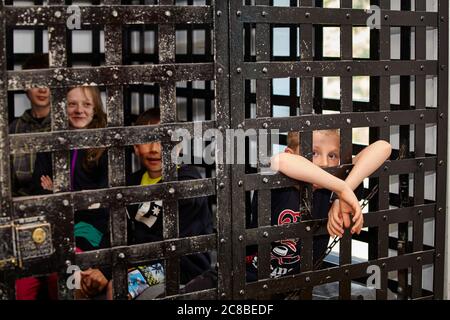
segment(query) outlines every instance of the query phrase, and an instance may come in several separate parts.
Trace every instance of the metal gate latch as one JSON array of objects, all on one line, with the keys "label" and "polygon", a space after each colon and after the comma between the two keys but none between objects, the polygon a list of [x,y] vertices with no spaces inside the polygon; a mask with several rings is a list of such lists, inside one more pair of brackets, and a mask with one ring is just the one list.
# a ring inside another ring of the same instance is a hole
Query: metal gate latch
[{"label": "metal gate latch", "polygon": [[51,224],[45,221],[45,217],[34,217],[30,218],[20,219],[16,221],[15,227],[17,243],[18,258],[21,262],[28,259],[47,256],[51,255],[54,251],[51,234]]}]

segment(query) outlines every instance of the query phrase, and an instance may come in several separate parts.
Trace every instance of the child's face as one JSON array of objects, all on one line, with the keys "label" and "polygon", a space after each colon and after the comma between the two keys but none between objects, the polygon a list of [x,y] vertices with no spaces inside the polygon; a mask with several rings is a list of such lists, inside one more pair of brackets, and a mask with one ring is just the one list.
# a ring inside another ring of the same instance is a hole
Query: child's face
[{"label": "child's face", "polygon": [[93,119],[94,113],[94,107],[93,98],[91,92],[80,87],[72,89],[68,92],[67,97],[67,111],[70,125],[76,129],[81,129],[87,127]]},{"label": "child's face", "polygon": [[322,168],[334,167],[339,165],[340,161],[340,137],[337,133],[333,132],[321,132],[315,131],[313,134],[313,163],[318,166]]},{"label": "child's face", "polygon": [[[146,168],[148,173],[151,178],[159,178],[162,174],[161,148],[161,142],[152,142],[146,144],[134,145],[134,149],[136,156],[138,156],[142,165]],[[159,124],[159,122],[155,123],[150,124]]]},{"label": "child's face", "polygon": [[31,103],[32,107],[38,107],[42,108],[49,107],[50,105],[50,92],[49,88],[43,87],[39,88],[32,88],[28,90],[27,91],[27,95]]},{"label": "child's face", "polygon": [[[314,164],[322,168],[334,167],[340,165],[340,136],[335,132],[330,131],[324,132],[314,131],[313,134],[313,149],[312,147],[313,155],[312,160]],[[300,154],[299,145],[293,153]],[[320,189],[321,187],[317,185],[313,184],[313,189]]]}]

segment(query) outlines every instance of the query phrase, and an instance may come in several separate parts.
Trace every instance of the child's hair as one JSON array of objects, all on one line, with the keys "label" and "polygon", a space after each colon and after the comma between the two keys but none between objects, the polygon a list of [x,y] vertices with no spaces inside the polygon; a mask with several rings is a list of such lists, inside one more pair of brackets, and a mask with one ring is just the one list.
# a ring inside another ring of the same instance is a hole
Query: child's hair
[{"label": "child's hair", "polygon": [[[86,129],[105,128],[107,124],[107,116],[103,108],[103,103],[101,97],[100,91],[97,87],[91,86],[83,86],[79,87],[75,87],[69,88],[68,92],[76,88],[81,88],[84,92],[84,93],[88,92],[92,95],[94,108],[94,112],[92,121],[87,125]],[[87,155],[84,160],[82,164],[83,168],[88,171],[93,171],[94,167],[98,165],[99,160],[106,149],[104,148],[91,148],[87,150]]]},{"label": "child's hair", "polygon": [[38,53],[39,54],[34,54],[27,58],[25,62],[23,63],[22,68],[23,70],[36,69],[45,69],[49,68],[49,56],[48,54]]},{"label": "child's hair", "polygon": [[160,109],[158,108],[151,108],[139,115],[135,123],[136,126],[146,125],[153,124],[160,122]]},{"label": "child's hair", "polygon": [[[287,145],[290,149],[294,150],[298,147],[300,146],[300,137],[299,132],[295,131],[290,131],[288,134],[287,141]],[[335,134],[340,135],[340,130],[338,129],[327,129],[323,130],[319,130],[315,131],[320,133],[329,135],[330,134]]]}]

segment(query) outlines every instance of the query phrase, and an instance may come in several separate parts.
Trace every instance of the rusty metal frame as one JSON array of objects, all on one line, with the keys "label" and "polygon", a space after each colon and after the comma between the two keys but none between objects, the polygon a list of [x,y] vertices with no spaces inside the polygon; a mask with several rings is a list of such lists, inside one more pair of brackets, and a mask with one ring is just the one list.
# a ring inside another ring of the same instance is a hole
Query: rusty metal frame
[{"label": "rusty metal frame", "polygon": [[[340,128],[342,161],[346,164],[361,146],[351,145],[351,127],[370,127],[370,140],[390,139],[389,128],[394,125],[404,126],[399,136],[402,142],[409,141],[409,125],[415,124],[415,152],[408,152],[407,159],[397,159],[400,151],[394,150],[392,160],[387,162],[371,176],[370,185],[378,184],[382,191],[370,204],[370,214],[366,214],[366,225],[370,230],[355,239],[369,243],[370,252],[369,263],[351,264],[351,237],[346,235],[340,245],[339,265],[313,272],[309,268],[310,256],[303,257],[302,273],[285,278],[269,279],[266,272],[268,267],[267,246],[271,242],[300,236],[307,249],[311,244],[311,230],[316,230],[314,234],[326,234],[324,223],[307,221],[292,225],[275,226],[259,225],[259,229],[246,229],[243,218],[245,191],[256,190],[265,192],[264,200],[258,202],[258,212],[263,212],[263,219],[270,207],[270,189],[294,185],[293,181],[277,175],[268,177],[255,173],[246,174],[244,166],[234,166],[233,175],[233,239],[235,268],[234,298],[263,298],[275,293],[285,293],[303,288],[301,298],[311,298],[310,288],[319,284],[339,281],[339,295],[341,299],[349,299],[351,295],[350,280],[366,279],[367,265],[379,265],[382,273],[382,287],[377,292],[377,299],[387,299],[389,271],[399,271],[394,290],[400,299],[442,299],[443,269],[442,251],[444,242],[443,226],[435,230],[435,247],[423,245],[423,224],[425,218],[433,218],[441,224],[445,221],[445,161],[446,143],[443,139],[446,131],[447,94],[444,88],[447,84],[447,18],[448,4],[440,0],[438,13],[426,12],[424,1],[416,1],[415,12],[405,5],[399,10],[391,10],[389,1],[371,1],[372,5],[380,5],[382,21],[381,29],[371,31],[371,58],[354,60],[352,53],[352,26],[366,26],[367,14],[362,10],[352,9],[352,1],[341,0],[340,9],[320,8],[322,1],[316,1],[314,9],[311,1],[291,1],[290,7],[274,7],[271,1],[242,2],[233,0],[230,5],[231,37],[231,111],[233,128],[253,129],[264,128],[303,132],[302,143],[305,147],[304,153],[308,154],[312,137],[306,134],[316,129]],[[271,26],[293,27],[300,26],[301,42],[300,58],[294,53],[274,61],[267,37]],[[322,55],[321,26],[341,26],[341,58],[336,60],[325,59]],[[290,78],[291,84],[300,77],[302,86],[299,98],[294,92],[288,97],[268,95],[267,81],[274,78]],[[244,260],[247,245],[258,245],[258,265],[263,267],[258,282],[246,284]],[[369,103],[352,101],[352,76],[362,75],[371,77],[371,95]],[[322,99],[321,79],[325,76],[339,76],[341,80],[341,102]],[[425,75],[437,76],[440,88],[438,109],[425,108]],[[427,26],[439,29],[439,61],[426,60],[424,45]],[[399,194],[389,194],[389,175],[408,175],[414,172],[414,197],[410,198],[408,188],[402,187]],[[438,155],[425,154],[425,127],[427,123],[438,123]],[[394,25],[402,28],[402,60],[390,60],[390,29]],[[424,199],[424,174],[428,171],[442,172],[436,184],[436,202]],[[391,75],[400,75],[402,79],[400,107],[390,103],[390,79]],[[422,265],[434,265],[434,289],[431,293],[422,289]],[[416,60],[410,59],[406,33],[413,27],[416,31]],[[290,106],[290,117],[271,118],[271,109],[274,104]],[[415,76],[416,102],[411,108],[409,99],[409,79]],[[389,235],[389,224],[399,224],[401,239],[392,239]],[[250,54],[248,32],[255,28],[255,57]],[[314,110],[320,114],[324,105],[330,110],[338,110],[341,114],[308,116]],[[407,229],[408,221],[414,222],[413,241],[408,241]],[[397,249],[403,238],[404,243],[398,251],[398,257],[388,257],[388,249]],[[256,118],[248,117],[250,103],[256,103]],[[256,80],[256,94],[251,93],[247,83]],[[408,268],[411,268],[412,284],[407,282]],[[343,170],[330,170],[339,175],[345,172],[345,164]],[[400,209],[389,209],[389,205],[396,206]],[[314,46],[311,36],[314,27]],[[314,55],[307,50],[314,47]],[[431,211],[424,215],[427,206]],[[300,116],[296,111],[300,106]],[[245,38],[241,36],[244,28]],[[244,113],[243,100],[246,108]]]}]

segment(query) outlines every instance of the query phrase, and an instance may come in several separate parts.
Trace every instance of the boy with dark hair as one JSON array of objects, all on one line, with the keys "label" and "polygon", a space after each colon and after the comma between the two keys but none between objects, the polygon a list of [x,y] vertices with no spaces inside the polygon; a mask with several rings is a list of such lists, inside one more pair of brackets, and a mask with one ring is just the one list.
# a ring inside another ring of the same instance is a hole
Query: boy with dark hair
[{"label": "boy with dark hair", "polygon": [[[390,144],[380,140],[370,145],[353,158],[353,168],[344,181],[326,172],[322,168],[337,167],[340,163],[340,138],[339,130],[319,130],[313,132],[313,163],[300,155],[300,138],[298,132],[289,132],[288,137],[288,145],[285,152],[272,157],[271,162],[272,169],[280,172],[293,179],[313,184],[312,213],[312,219],[322,219],[329,218],[327,227],[330,235],[343,236],[344,228],[349,228],[353,222],[351,233],[360,233],[363,223],[363,218],[358,201],[353,191],[389,157],[391,150]],[[271,225],[278,225],[299,222],[304,212],[299,212],[300,198],[298,187],[275,189],[271,191]],[[272,244],[271,259],[271,278],[294,274],[300,272],[300,263],[302,258],[298,239],[289,239],[276,242]],[[313,260],[315,264],[326,250],[329,240],[329,235],[313,237]],[[255,252],[249,251],[247,258],[247,281],[257,281],[257,256]],[[257,227],[257,192],[255,192],[252,203],[252,218],[250,227]],[[332,196],[332,191],[339,197],[335,200]]]},{"label": "boy with dark hair", "polygon": [[[128,206],[128,244],[138,244],[163,240],[163,208],[162,201],[157,200]],[[179,200],[179,236],[184,237],[208,234],[213,233],[212,220],[212,214],[206,197]],[[152,264],[135,268],[129,271],[128,279],[129,287],[129,298],[152,299],[164,294],[165,271],[163,265],[159,261]],[[158,183],[162,181],[161,142],[151,142],[145,144],[135,145],[134,150],[143,168],[132,174],[127,179],[127,185],[149,185]],[[181,284],[185,284],[211,268],[211,260],[208,253],[198,253],[180,258],[181,269],[180,270]],[[107,288],[107,298],[112,297],[111,290],[112,286],[104,276],[98,278],[98,272],[88,271],[91,273],[82,272],[82,287],[88,296],[98,294],[96,288]],[[160,111],[157,107],[146,111],[139,116],[135,125],[155,125],[160,123]],[[181,165],[178,169],[178,181],[184,180],[201,179],[199,172],[192,166]]]},{"label": "boy with dark hair", "polygon": [[[9,134],[43,132],[50,131],[51,127],[50,110],[50,92],[49,88],[43,87],[34,87],[26,90],[27,96],[31,104],[31,109],[26,110],[21,117],[17,118],[9,125]],[[23,196],[30,195],[29,187],[32,182],[32,177],[36,155],[35,153],[13,155],[11,167],[12,171],[12,188],[13,196]],[[34,54],[27,59],[21,68],[25,70],[32,69],[44,69],[49,68],[48,54]]]}]

